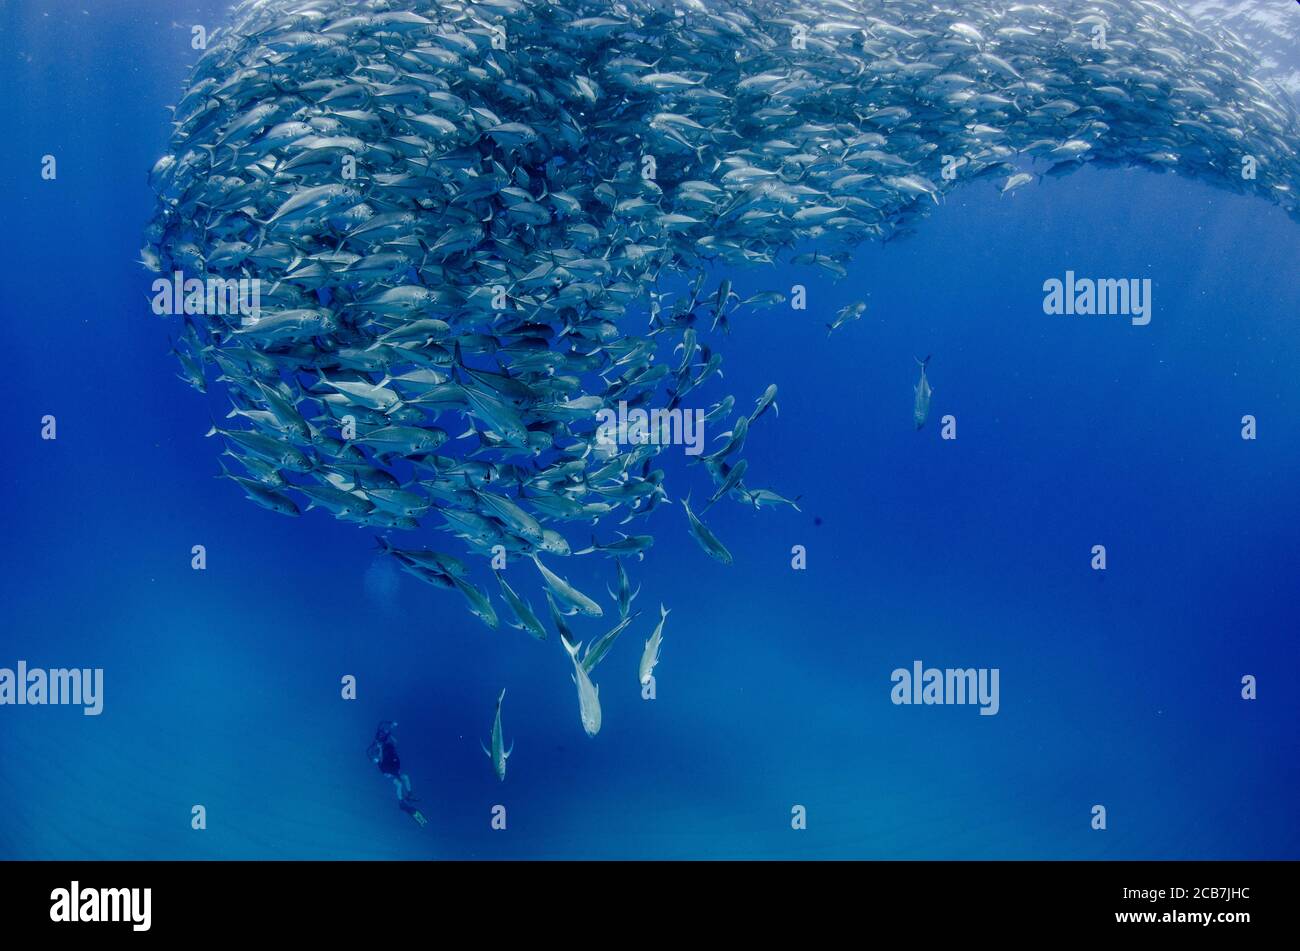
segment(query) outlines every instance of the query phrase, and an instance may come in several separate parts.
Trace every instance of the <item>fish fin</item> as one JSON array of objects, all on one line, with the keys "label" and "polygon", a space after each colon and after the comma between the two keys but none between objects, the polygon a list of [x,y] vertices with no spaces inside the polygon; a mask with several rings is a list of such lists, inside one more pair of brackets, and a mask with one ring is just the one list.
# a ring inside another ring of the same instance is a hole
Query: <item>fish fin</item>
[{"label": "fish fin", "polygon": [[480,746],[483,751],[488,758],[491,759],[491,753],[483,743],[480,739]]}]

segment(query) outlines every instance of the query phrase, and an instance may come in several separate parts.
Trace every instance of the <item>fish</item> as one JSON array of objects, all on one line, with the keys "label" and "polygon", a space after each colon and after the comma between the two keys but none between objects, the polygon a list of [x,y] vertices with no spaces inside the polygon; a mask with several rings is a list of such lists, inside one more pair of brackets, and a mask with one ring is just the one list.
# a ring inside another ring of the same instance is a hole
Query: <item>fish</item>
[{"label": "fish", "polygon": [[599,698],[599,687],[593,684],[579,657],[579,651],[582,646],[581,642],[573,644],[565,638],[561,638],[561,643],[571,659],[574,669],[572,677],[578,692],[580,719],[587,736],[595,738],[601,727],[602,714]]},{"label": "fish", "polygon": [[230,474],[222,464],[223,476],[232,480],[244,488],[246,497],[257,504],[271,511],[296,517],[301,513],[294,501],[283,493],[261,482]]},{"label": "fish", "polygon": [[531,557],[547,586],[561,602],[570,606],[579,613],[589,617],[601,617],[604,611],[597,603],[571,585],[564,579],[549,570],[541,561],[537,554],[533,553]]},{"label": "fish", "polygon": [[538,640],[545,640],[547,636],[547,631],[535,614],[528,603],[513,591],[506,581],[502,573],[497,570],[496,575],[504,599],[520,623],[509,625],[517,629],[526,631]]},{"label": "fish", "polygon": [[775,400],[778,391],[777,384],[770,384],[760,396],[755,401],[755,408],[748,417],[747,423],[749,427],[771,407],[775,415],[779,416],[779,407]]},{"label": "fish", "polygon": [[234,431],[220,429],[214,422],[205,435],[210,437],[218,434],[235,443],[249,453],[275,464],[281,468],[296,472],[308,472],[312,470],[314,463],[308,454],[292,444],[261,432],[244,430]]},{"label": "fish", "polygon": [[924,425],[928,417],[931,399],[933,391],[926,375],[926,369],[931,358],[927,356],[924,360],[917,359],[916,362],[920,368],[920,378],[914,389],[914,409],[913,418],[915,429],[919,431]]},{"label": "fish", "polygon": [[446,575],[453,585],[464,597],[468,604],[470,612],[484,622],[489,628],[496,629],[499,625],[499,620],[488,596],[471,583],[454,575]]},{"label": "fish", "polygon": [[730,565],[733,559],[731,554],[709,529],[692,512],[689,505],[689,498],[683,500],[683,507],[688,520],[690,533],[705,553],[725,565]]},{"label": "fish", "polygon": [[843,306],[837,313],[834,320],[826,324],[828,337],[847,322],[858,319],[865,313],[866,307],[865,302],[860,301]]},{"label": "fish", "polygon": [[716,490],[701,510],[700,514],[704,514],[712,505],[730,492],[735,491],[742,496],[747,496],[746,491],[743,487],[741,482],[748,469],[748,460],[740,460],[733,466],[727,469]]},{"label": "fish", "polygon": [[387,539],[382,536],[376,536],[376,542],[379,550],[397,559],[400,563],[416,565],[442,574],[451,575],[464,579],[468,577],[469,568],[463,561],[451,555],[426,549],[401,549],[396,547]]},{"label": "fish", "polygon": [[620,538],[616,541],[600,544],[593,535],[591,546],[574,552],[575,555],[582,555],[600,551],[608,557],[618,558],[628,555],[635,554],[638,560],[642,560],[646,551],[653,545],[654,537],[650,535],[642,535],[630,536],[619,531]]},{"label": "fish", "polygon": [[767,506],[788,505],[796,511],[801,511],[797,503],[800,497],[797,497],[793,500],[785,498],[772,490],[761,488],[755,489],[751,488],[747,490],[748,501],[757,508]]},{"label": "fish", "polygon": [[1009,176],[1001,190],[1001,194],[1004,195],[1032,181],[1034,177],[1032,174],[1025,172],[1020,172]]},{"label": "fish", "polygon": [[[749,484],[762,476],[740,458],[757,420],[778,411],[771,385],[747,416],[723,390],[726,335],[759,334],[776,351],[800,328],[760,316],[787,300],[784,292],[736,293],[740,272],[786,264],[838,281],[864,245],[906,239],[959,188],[1014,190],[1086,167],[1150,169],[1257,196],[1300,222],[1300,117],[1274,83],[1279,73],[1207,14],[1164,0],[1068,0],[1048,5],[964,0],[959,10],[916,0],[689,0],[671,17],[657,1],[631,0],[599,10],[575,0],[360,4],[339,0],[241,0],[180,86],[164,153],[144,177],[155,198],[138,263],[159,278],[258,282],[259,320],[218,308],[179,314],[171,350],[183,385],[230,400],[233,416],[210,431],[248,472],[230,481],[255,504],[292,518],[305,506],[378,531],[423,529],[470,553],[534,559],[557,629],[571,613],[600,617],[600,606],[540,564],[539,556],[565,557],[588,537],[648,516],[680,495],[687,518],[663,530],[689,533],[709,556],[729,565],[733,557],[689,507],[690,492],[740,499],[762,510],[798,502]],[[601,445],[592,417],[614,405],[689,411],[696,400],[722,434],[680,471],[652,464],[662,446]],[[454,590],[489,627],[498,625],[484,568],[393,544],[391,555],[434,599]],[[649,542],[594,542],[581,552],[654,557]],[[913,412],[918,430],[928,417],[931,390],[923,364]],[[827,337],[866,313],[863,300],[835,312]],[[621,559],[615,603],[626,619],[632,602]],[[1105,23],[1111,42],[1096,50],[1082,24]],[[494,44],[495,20],[509,24],[509,44]],[[1243,179],[1238,159],[1254,156],[1257,176]],[[808,27],[803,49],[789,41],[798,24]],[[962,157],[948,176],[944,156]],[[346,157],[356,176],[339,177]]]},{"label": "fish", "polygon": [[501,718],[502,704],[506,691],[503,687],[496,702],[495,715],[491,733],[490,749],[480,741],[480,746],[488,757],[499,780],[504,782],[506,776],[507,760],[513,752],[514,746],[513,740],[508,751],[504,746]]},{"label": "fish", "polygon": [[638,670],[638,679],[640,684],[644,686],[650,682],[654,668],[659,664],[664,623],[670,611],[661,604],[660,611],[660,619],[651,636],[645,643]]},{"label": "fish", "polygon": [[549,609],[552,622],[563,640],[572,643],[575,639],[571,629],[566,622],[564,613],[560,611],[550,591],[546,590],[545,596]]},{"label": "fish", "polygon": [[631,603],[639,594],[642,586],[638,586],[636,592],[631,591],[630,581],[624,568],[622,558],[616,558],[616,565],[618,588],[617,592],[606,589],[618,608],[620,617],[626,618],[629,614]]},{"label": "fish", "polygon": [[512,532],[539,544],[543,541],[543,528],[537,519],[508,497],[495,493],[475,490],[474,494],[484,509],[484,513],[498,520]]},{"label": "fish", "polygon": [[587,650],[583,653],[582,663],[585,670],[590,674],[598,663],[605,657],[621,633],[639,616],[640,612],[634,615],[620,619],[617,623],[598,640],[589,643]]}]

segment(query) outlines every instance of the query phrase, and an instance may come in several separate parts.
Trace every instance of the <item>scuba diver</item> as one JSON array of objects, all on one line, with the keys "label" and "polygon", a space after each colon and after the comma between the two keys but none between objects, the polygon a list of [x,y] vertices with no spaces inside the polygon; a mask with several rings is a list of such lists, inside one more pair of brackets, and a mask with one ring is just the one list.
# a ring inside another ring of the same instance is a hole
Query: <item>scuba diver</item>
[{"label": "scuba diver", "polygon": [[367,757],[374,762],[381,773],[391,779],[395,786],[399,808],[408,815],[422,828],[428,821],[414,805],[418,800],[413,797],[410,778],[407,774],[401,772],[400,763],[392,733],[398,724],[394,721],[381,721],[377,728],[373,742],[367,750]]}]

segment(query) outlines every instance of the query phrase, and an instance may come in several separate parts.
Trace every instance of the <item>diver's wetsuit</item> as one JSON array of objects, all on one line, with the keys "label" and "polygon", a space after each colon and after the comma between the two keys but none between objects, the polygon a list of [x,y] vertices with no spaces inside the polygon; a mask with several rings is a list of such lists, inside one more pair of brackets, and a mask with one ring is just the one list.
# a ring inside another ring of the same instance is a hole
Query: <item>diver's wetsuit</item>
[{"label": "diver's wetsuit", "polygon": [[427,820],[414,805],[415,800],[411,793],[410,777],[401,772],[401,764],[392,735],[392,730],[397,724],[391,721],[384,721],[379,724],[373,741],[367,752],[370,759],[375,762],[380,772],[394,781],[399,807],[421,826],[425,825]]},{"label": "diver's wetsuit", "polygon": [[392,779],[395,784],[398,798],[403,800],[410,787],[409,778],[401,773],[400,761],[392,735],[392,730],[397,724],[391,721],[383,721],[377,728],[373,742],[367,751],[369,758],[375,763],[382,774]]},{"label": "diver's wetsuit", "polygon": [[379,768],[382,773],[395,779],[400,779],[400,761],[394,743],[390,737],[386,737],[381,742],[381,757],[379,761]]}]

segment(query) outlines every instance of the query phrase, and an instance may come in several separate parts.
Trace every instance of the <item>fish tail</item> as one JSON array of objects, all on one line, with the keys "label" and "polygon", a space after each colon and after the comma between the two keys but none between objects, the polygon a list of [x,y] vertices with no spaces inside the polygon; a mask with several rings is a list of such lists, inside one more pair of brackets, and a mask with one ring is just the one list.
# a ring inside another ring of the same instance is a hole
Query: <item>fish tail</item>
[{"label": "fish tail", "polygon": [[914,357],[914,359],[921,368],[924,369],[927,367],[931,359],[931,355],[927,355],[927,357],[922,360]]}]

